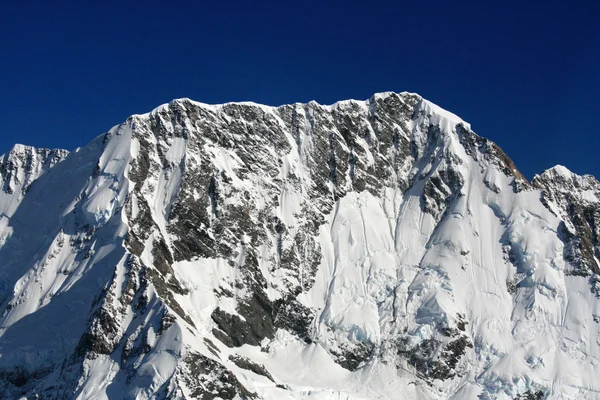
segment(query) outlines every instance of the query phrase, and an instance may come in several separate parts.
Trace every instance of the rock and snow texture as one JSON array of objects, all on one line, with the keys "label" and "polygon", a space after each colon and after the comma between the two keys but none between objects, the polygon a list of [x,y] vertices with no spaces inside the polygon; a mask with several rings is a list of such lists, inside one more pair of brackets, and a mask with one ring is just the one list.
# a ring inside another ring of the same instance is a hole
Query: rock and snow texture
[{"label": "rock and snow texture", "polygon": [[577,176],[559,165],[528,182],[497,145],[475,134],[466,122],[415,94],[380,93],[365,101],[343,101],[327,107],[314,103],[269,107],[251,103],[208,105],[186,99],[176,100],[144,115],[136,115],[72,153],[17,146],[0,160],[0,390],[4,398],[92,399],[600,399],[600,183],[591,176]]}]

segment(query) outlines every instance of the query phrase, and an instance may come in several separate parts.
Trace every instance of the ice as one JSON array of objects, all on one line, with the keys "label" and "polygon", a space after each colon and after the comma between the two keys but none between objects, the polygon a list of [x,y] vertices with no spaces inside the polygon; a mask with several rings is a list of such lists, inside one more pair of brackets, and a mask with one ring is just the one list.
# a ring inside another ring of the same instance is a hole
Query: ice
[{"label": "ice", "polygon": [[[117,126],[82,149],[54,154],[18,145],[0,160],[14,159],[17,167],[9,179],[2,175],[0,195],[0,301],[0,371],[51,371],[30,386],[51,388],[54,381],[69,382],[78,398],[155,398],[174,389],[180,397],[191,394],[184,368],[185,356],[196,352],[222,366],[244,387],[266,399],[512,399],[541,391],[547,399],[600,399],[598,377],[600,365],[600,307],[594,287],[596,277],[573,274],[575,260],[566,257],[568,234],[576,231],[561,197],[544,196],[538,184],[516,187],[516,179],[489,149],[489,142],[469,149],[456,130],[471,127],[455,115],[426,100],[415,97],[415,112],[396,124],[384,125],[373,112],[373,102],[415,94],[378,93],[368,101],[347,100],[328,106],[294,104],[297,121],[304,120],[293,133],[281,109],[249,103],[208,105],[181,98]],[[252,294],[246,279],[263,290],[271,303],[291,295],[287,288],[298,285],[297,301],[312,312],[307,341],[281,327],[257,346],[228,347],[217,338],[213,313],[217,308],[244,321],[239,305]],[[361,134],[352,145],[340,138],[339,147],[360,154],[361,169],[376,169],[383,158],[388,161],[374,185],[360,192],[348,169],[344,188],[325,178],[317,189],[315,166],[328,162],[315,144],[315,120],[319,115],[328,132],[337,130],[332,114],[349,117]],[[228,230],[235,231],[228,258],[201,256],[177,258],[172,212],[190,175],[204,173],[219,185],[219,197],[210,198],[208,182],[200,181],[191,193],[190,207],[206,207],[206,220],[192,221],[209,242]],[[541,175],[557,186],[555,193],[570,195],[591,210],[600,200],[597,181],[556,166]],[[284,251],[299,251],[295,236],[318,222],[313,242],[320,252],[312,285],[307,258],[283,266]],[[200,131],[212,118],[244,125],[239,131],[259,136],[255,149],[240,149],[228,131]],[[448,377],[428,377],[436,361],[452,352],[446,345],[462,337],[468,341]],[[100,315],[111,328],[101,332],[107,348],[79,353],[95,331],[89,328]],[[411,144],[399,161],[388,155],[404,149],[385,148],[380,136],[386,128]],[[264,367],[276,381],[234,364],[229,357],[239,354]],[[224,110],[237,104],[265,113],[255,122],[227,114]],[[266,158],[255,162],[276,164],[271,176],[239,157],[244,150]],[[268,227],[263,237],[253,237],[243,228],[261,223],[285,226],[285,234]],[[340,365],[343,354],[360,356],[358,348],[368,353],[353,371]],[[266,125],[279,129],[279,137],[260,138]],[[163,133],[149,128],[149,118],[159,119]],[[200,146],[194,140],[201,135],[215,135]],[[267,214],[268,219],[258,220],[253,206]],[[204,113],[194,124],[185,114]],[[250,261],[256,261],[255,278],[247,270]],[[224,214],[232,204],[241,215]],[[144,224],[141,232],[132,229],[140,221]],[[133,169],[143,164],[146,175]]]}]

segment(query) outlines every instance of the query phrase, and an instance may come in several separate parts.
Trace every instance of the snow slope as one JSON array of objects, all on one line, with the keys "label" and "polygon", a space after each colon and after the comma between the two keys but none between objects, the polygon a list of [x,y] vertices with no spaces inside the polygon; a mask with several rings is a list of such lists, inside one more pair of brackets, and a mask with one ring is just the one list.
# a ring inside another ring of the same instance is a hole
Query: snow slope
[{"label": "snow slope", "polygon": [[326,107],[313,102],[273,108],[252,103],[208,105],[181,98],[145,114],[135,115],[71,154],[18,146],[0,159],[0,389],[6,398],[167,399],[599,399],[600,321],[600,183],[591,176],[578,176],[558,165],[528,182],[497,145],[475,134],[468,123],[415,94],[385,92],[364,101],[346,100]]}]

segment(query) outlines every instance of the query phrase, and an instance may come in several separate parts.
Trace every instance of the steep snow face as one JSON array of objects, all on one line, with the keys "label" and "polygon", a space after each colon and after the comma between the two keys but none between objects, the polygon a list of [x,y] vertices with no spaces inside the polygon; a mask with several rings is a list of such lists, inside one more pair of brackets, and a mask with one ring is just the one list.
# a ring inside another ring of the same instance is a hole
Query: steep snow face
[{"label": "steep snow face", "polygon": [[599,269],[600,184],[592,176],[578,177],[562,167],[552,168],[528,183],[498,146],[474,133],[466,122],[415,94],[378,93],[366,101],[346,100],[327,107],[312,103],[270,107],[249,103],[210,105],[179,99],[142,115],[136,115],[72,154],[20,148],[3,157],[0,232],[0,386],[9,397],[42,398],[315,399],[514,399],[518,398],[597,399],[600,392],[596,370],[600,356]]}]

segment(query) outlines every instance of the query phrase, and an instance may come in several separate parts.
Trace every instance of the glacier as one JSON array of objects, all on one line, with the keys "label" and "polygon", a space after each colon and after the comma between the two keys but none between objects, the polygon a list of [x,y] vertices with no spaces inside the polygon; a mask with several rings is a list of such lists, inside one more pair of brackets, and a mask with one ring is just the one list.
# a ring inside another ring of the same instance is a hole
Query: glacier
[{"label": "glacier", "polygon": [[474,133],[467,122],[416,94],[384,92],[365,101],[347,100],[326,106],[313,102],[272,107],[248,102],[211,105],[180,98],[144,114],[134,115],[83,147],[70,152],[17,145],[0,159],[0,397],[9,399],[453,399],[600,399],[599,365],[600,357],[600,182],[590,175],[580,176],[559,165],[527,180],[498,145]]}]

